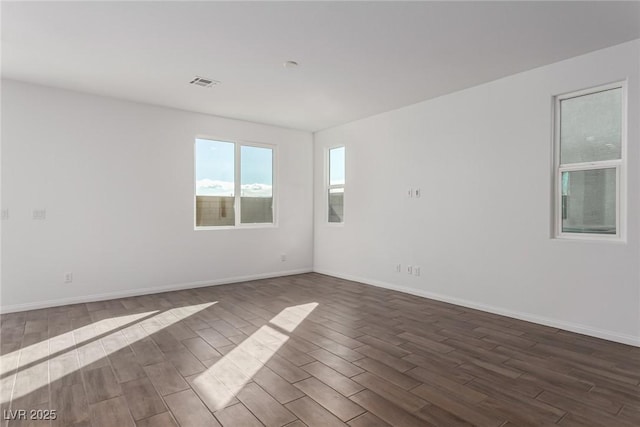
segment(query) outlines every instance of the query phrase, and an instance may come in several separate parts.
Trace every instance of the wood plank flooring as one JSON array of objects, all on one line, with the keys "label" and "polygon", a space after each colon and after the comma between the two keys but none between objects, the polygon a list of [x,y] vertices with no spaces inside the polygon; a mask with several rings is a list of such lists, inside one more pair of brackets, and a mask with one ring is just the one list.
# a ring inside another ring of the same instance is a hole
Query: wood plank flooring
[{"label": "wood plank flooring", "polygon": [[[294,276],[1,315],[1,339],[0,392],[3,426],[241,426],[403,426],[640,426],[640,349],[448,304],[312,273]],[[48,410],[55,410],[56,419],[40,420],[29,418],[46,415]]]}]

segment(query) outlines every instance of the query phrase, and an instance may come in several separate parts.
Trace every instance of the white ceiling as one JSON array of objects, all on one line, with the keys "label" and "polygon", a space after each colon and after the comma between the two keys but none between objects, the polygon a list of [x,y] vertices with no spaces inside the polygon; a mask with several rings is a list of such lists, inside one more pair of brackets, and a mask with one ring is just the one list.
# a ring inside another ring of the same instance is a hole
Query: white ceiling
[{"label": "white ceiling", "polygon": [[[640,37],[640,2],[207,2],[2,2],[2,77],[182,109],[312,131],[319,130],[397,108],[536,67]],[[187,84],[196,75],[221,80],[221,84],[208,90]],[[296,70],[284,69],[283,62],[291,59],[301,64]]]}]

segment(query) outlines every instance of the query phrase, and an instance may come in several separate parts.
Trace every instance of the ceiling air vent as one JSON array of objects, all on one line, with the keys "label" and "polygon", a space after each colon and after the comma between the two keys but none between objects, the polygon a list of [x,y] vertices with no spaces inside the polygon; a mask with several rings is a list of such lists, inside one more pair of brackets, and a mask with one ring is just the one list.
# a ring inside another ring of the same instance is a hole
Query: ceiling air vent
[{"label": "ceiling air vent", "polygon": [[219,81],[215,81],[215,80],[198,76],[197,76],[189,82],[191,84],[203,87],[209,88],[220,83]]}]

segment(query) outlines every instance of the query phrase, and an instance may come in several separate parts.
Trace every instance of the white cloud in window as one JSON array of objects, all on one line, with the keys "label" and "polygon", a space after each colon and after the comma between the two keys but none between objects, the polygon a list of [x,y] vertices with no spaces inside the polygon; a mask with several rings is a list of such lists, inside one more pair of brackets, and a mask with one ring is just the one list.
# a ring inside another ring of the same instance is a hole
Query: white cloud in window
[{"label": "white cloud in window", "polygon": [[[196,180],[196,194],[206,196],[222,196],[229,197],[234,195],[234,183],[230,182],[207,179]],[[241,195],[245,197],[272,197],[272,186],[267,184],[254,183],[252,184],[245,184],[241,186]]]},{"label": "white cloud in window", "polygon": [[208,179],[196,180],[196,194],[199,195],[222,196],[232,196],[234,191],[234,184],[231,182],[220,181]]},{"label": "white cloud in window", "polygon": [[253,184],[246,184],[241,186],[241,195],[245,197],[272,197],[272,185],[255,183]]}]

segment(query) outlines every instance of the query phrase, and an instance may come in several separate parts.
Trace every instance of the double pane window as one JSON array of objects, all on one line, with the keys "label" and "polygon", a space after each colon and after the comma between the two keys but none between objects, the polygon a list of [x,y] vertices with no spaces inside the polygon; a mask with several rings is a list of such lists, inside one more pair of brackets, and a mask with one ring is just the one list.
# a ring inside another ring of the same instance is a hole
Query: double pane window
[{"label": "double pane window", "polygon": [[558,145],[558,161],[556,178],[557,186],[557,207],[556,211],[557,235],[565,237],[576,236],[620,236],[621,179],[623,163],[624,95],[622,85],[610,85],[586,91],[562,96],[556,99],[557,119],[556,138]]},{"label": "double pane window", "polygon": [[327,191],[328,201],[328,223],[340,223],[344,222],[344,200],[345,178],[345,146],[330,149],[328,157],[329,163],[329,179]]},{"label": "double pane window", "polygon": [[231,142],[202,139],[196,139],[195,155],[196,159],[195,227],[237,226],[243,224],[263,224],[274,223],[273,170],[274,156],[272,147],[242,144]]}]

